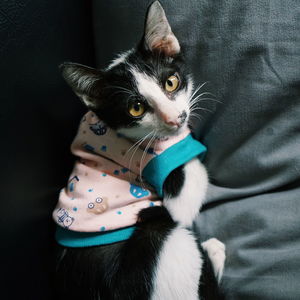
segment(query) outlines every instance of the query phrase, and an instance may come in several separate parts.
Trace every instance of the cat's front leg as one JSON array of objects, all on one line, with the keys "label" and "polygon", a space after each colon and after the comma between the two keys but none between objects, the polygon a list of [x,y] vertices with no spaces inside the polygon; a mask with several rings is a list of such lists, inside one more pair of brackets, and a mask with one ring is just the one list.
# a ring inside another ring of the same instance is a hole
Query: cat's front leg
[{"label": "cat's front leg", "polygon": [[206,194],[208,183],[208,176],[205,168],[198,158],[195,158],[184,165],[184,166],[177,169],[170,174],[165,183],[164,188],[165,195],[164,200],[164,205],[170,213],[173,219],[182,225],[187,227],[191,226],[200,209]]}]

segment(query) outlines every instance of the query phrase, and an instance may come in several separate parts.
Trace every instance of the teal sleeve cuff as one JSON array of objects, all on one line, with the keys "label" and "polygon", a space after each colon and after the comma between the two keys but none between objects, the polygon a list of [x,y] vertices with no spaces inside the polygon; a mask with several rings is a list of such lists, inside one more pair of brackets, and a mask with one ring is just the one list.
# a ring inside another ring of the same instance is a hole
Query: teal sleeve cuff
[{"label": "teal sleeve cuff", "polygon": [[106,232],[77,232],[73,231],[57,226],[57,228],[55,236],[56,240],[60,245],[68,247],[86,247],[110,244],[122,241],[129,239],[135,230],[134,226]]},{"label": "teal sleeve cuff", "polygon": [[155,188],[157,193],[159,197],[163,197],[163,184],[167,177],[173,170],[189,161],[195,157],[199,156],[200,159],[203,159],[207,149],[203,144],[193,138],[191,134],[184,139],[167,149],[159,155],[150,160],[144,169],[142,174],[145,179],[149,183]]}]

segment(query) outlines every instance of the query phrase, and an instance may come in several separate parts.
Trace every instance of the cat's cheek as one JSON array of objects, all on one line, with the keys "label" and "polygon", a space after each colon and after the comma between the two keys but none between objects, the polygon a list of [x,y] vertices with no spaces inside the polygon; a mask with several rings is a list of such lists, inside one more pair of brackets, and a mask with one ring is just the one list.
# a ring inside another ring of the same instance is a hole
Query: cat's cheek
[{"label": "cat's cheek", "polygon": [[139,125],[144,128],[147,129],[153,129],[157,128],[159,122],[157,116],[152,113],[148,113],[139,121]]}]

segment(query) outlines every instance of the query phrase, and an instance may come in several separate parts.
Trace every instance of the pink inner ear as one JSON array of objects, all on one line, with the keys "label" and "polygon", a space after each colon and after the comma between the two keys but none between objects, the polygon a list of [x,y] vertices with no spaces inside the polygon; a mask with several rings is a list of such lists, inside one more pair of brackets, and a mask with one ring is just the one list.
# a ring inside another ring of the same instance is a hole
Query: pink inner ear
[{"label": "pink inner ear", "polygon": [[178,42],[174,35],[169,35],[165,36],[161,39],[157,39],[153,41],[150,48],[156,51],[164,53],[167,56],[173,56],[179,53],[180,51],[180,47]]}]

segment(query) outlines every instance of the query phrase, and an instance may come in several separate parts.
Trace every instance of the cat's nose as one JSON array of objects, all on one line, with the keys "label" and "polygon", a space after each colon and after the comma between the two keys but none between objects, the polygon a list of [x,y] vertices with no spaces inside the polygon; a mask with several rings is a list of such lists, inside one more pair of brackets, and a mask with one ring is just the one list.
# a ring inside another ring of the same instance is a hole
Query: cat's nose
[{"label": "cat's nose", "polygon": [[170,126],[175,126],[179,128],[185,121],[187,117],[187,115],[186,111],[184,111],[179,115],[178,115],[177,119],[172,119],[164,118],[165,123]]}]

